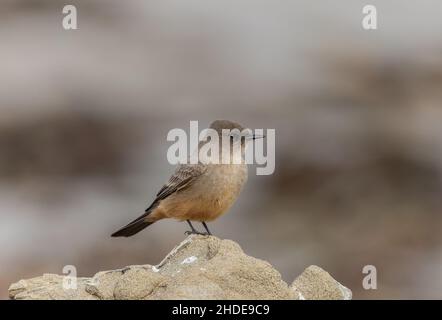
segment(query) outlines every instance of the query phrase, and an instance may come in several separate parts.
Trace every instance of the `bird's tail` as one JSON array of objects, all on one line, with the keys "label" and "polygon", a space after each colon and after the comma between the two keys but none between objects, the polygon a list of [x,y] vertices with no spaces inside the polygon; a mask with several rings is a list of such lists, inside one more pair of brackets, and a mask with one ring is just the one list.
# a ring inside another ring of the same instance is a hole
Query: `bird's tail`
[{"label": "bird's tail", "polygon": [[157,206],[152,206],[147,209],[145,213],[125,226],[120,229],[112,234],[111,236],[114,237],[129,237],[139,232],[148,226],[154,223],[157,220],[151,219],[147,220],[147,218],[155,208]]}]

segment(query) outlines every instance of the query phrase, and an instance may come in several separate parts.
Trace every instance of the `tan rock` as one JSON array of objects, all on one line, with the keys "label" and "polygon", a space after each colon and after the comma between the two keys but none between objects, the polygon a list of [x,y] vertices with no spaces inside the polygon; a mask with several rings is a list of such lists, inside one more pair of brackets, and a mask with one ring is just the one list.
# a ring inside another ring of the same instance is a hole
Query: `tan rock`
[{"label": "tan rock", "polygon": [[67,279],[63,276],[52,274],[45,274],[42,276],[20,281],[11,285],[9,289],[9,295],[11,299],[22,300],[61,300],[82,299],[92,300],[97,298],[89,294],[85,290],[85,283],[88,278],[75,278],[76,282],[76,287],[71,286],[67,289],[64,289],[63,284],[63,279]]},{"label": "tan rock", "polygon": [[193,299],[292,299],[294,295],[282,279],[280,274],[267,262],[245,255],[237,243],[229,240],[223,240],[213,237],[192,237],[183,242],[177,250],[172,252],[159,266],[161,273],[170,277],[166,286],[153,294],[150,298],[155,299],[185,299],[189,297]]},{"label": "tan rock", "polygon": [[91,278],[77,278],[77,289],[66,289],[63,285],[64,276],[54,275],[47,275],[17,282],[10,286],[9,293],[11,299],[172,299],[346,299],[351,298],[351,291],[336,282],[329,274],[318,267],[311,266],[289,286],[282,279],[280,274],[268,262],[248,256],[242,250],[238,244],[229,240],[224,240],[211,236],[198,236],[192,235],[171,251],[161,263],[156,266],[147,265],[131,266],[122,269],[99,272]]},{"label": "tan rock", "polygon": [[335,280],[330,274],[319,267],[314,265],[309,267],[299,276],[295,279],[291,286],[292,290],[296,293],[297,297],[302,300],[351,300],[352,296],[351,290],[345,287]]},{"label": "tan rock", "polygon": [[166,277],[157,272],[152,271],[152,266],[148,265],[144,266],[132,266],[125,272],[124,272],[115,285],[114,294],[115,299],[128,300],[139,300],[147,297],[163,282],[167,279]]},{"label": "tan rock", "polygon": [[99,272],[86,282],[85,287],[86,292],[102,300],[110,300],[114,299],[114,293],[115,287],[118,281],[121,277],[124,271],[120,270],[112,270],[110,271],[105,271]]}]

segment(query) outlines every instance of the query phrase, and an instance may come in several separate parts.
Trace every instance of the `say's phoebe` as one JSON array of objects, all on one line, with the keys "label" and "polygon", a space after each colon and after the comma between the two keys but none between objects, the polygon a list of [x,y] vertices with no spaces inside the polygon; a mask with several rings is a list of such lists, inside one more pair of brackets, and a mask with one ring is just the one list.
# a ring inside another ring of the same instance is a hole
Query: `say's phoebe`
[{"label": "say's phoebe", "polygon": [[[216,120],[209,127],[215,130],[220,137],[219,141],[200,142],[199,147],[207,143],[218,143],[221,157],[226,155],[221,150],[222,135],[227,134],[231,152],[227,153],[231,160],[238,156],[242,159],[241,164],[225,164],[221,163],[217,164],[210,163],[184,164],[179,165],[167,183],[161,188],[152,204],[146,209],[145,213],[119,230],[112,234],[112,237],[128,237],[137,233],[156,221],[166,218],[173,218],[182,221],[186,220],[192,230],[186,234],[211,234],[205,222],[214,220],[227,211],[237,198],[243,186],[247,180],[247,165],[244,160],[245,146],[248,140],[263,138],[252,134],[240,135],[244,128],[237,123],[225,120]],[[193,226],[191,221],[200,221],[208,233],[200,233]],[[240,144],[241,148],[234,148],[234,144]],[[223,129],[228,129],[229,133],[223,133]]]}]

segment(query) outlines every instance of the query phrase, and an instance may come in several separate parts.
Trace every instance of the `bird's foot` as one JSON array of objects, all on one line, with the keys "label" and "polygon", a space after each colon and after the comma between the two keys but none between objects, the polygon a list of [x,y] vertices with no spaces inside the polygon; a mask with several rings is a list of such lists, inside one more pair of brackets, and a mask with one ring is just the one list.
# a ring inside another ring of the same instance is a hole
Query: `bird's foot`
[{"label": "bird's foot", "polygon": [[190,235],[194,234],[198,235],[202,235],[206,236],[210,235],[209,233],[205,232],[201,232],[194,230],[189,230],[185,232],[185,235]]},{"label": "bird's foot", "polygon": [[[185,232],[186,235],[196,234],[199,235],[203,235],[208,236],[206,235],[211,235],[210,232],[206,233],[200,232],[194,228],[191,222],[189,221],[191,220],[186,220],[189,225],[191,229],[191,230]],[[208,231],[207,228],[206,230]]]}]

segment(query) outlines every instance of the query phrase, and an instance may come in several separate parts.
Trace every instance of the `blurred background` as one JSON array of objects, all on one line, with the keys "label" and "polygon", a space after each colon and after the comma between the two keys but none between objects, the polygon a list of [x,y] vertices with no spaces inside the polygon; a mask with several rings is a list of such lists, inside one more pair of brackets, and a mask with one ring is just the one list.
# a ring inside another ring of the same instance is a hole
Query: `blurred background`
[{"label": "blurred background", "polygon": [[[253,167],[243,194],[228,214],[211,224],[211,229],[218,237],[236,240],[246,253],[271,262],[289,284],[311,263],[321,266],[352,291],[358,299],[442,298],[442,178],[442,4],[439,0],[343,1],[189,1],[95,0],[83,1],[27,0],[1,0],[0,11],[0,298],[6,299],[8,286],[13,282],[45,273],[62,273],[63,265],[76,265],[79,276],[92,276],[95,272],[135,264],[157,264],[184,236],[187,225],[170,220],[157,223],[131,239],[110,238],[111,233],[142,213],[174,168],[166,162],[167,132],[176,126],[187,130],[190,120],[200,120],[200,128],[215,119],[232,119],[252,128],[276,128],[276,170],[272,176],[256,176]],[[375,4],[378,14],[378,30],[368,32],[361,27],[363,5]],[[78,31],[62,29],[62,7],[73,3],[78,9]],[[369,264],[378,267],[378,290],[364,290],[362,268]]]}]

